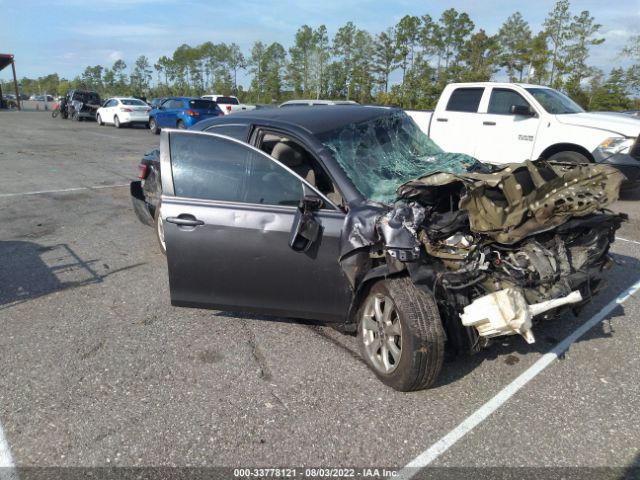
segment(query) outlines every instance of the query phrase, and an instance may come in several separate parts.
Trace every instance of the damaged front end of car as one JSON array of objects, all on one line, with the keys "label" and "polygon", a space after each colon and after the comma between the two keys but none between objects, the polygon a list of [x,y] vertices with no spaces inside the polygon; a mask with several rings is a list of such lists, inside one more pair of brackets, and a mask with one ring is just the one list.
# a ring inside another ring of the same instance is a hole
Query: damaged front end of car
[{"label": "damaged front end of car", "polygon": [[431,293],[436,299],[448,342],[459,352],[474,352],[489,344],[491,337],[519,334],[529,343],[536,341],[531,327],[536,320],[556,317],[564,308],[571,308],[576,312],[606,285],[601,274],[613,264],[608,252],[617,230],[626,217],[605,209],[616,200],[623,177],[618,171],[605,165],[576,165],[539,160],[460,173],[436,172],[405,183],[396,190],[397,199],[391,207],[371,201],[353,208],[347,217],[340,262],[355,291],[364,290],[369,279],[398,274],[408,274],[416,286]]}]

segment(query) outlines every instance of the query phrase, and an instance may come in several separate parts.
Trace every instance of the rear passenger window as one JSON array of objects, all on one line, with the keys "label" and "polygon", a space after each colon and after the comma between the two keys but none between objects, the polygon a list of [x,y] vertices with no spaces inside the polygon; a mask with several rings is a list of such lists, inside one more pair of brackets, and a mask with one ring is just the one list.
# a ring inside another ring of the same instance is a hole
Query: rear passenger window
[{"label": "rear passenger window", "polygon": [[271,205],[298,205],[302,196],[302,188],[300,180],[280,166],[266,155],[256,151],[247,146],[224,138],[198,134],[172,133],[170,137],[171,162],[176,196],[212,200]]},{"label": "rear passenger window", "polygon": [[208,128],[205,131],[231,137],[242,141],[246,141],[248,136],[249,129],[249,125],[228,125],[215,125]]},{"label": "rear passenger window", "polygon": [[472,112],[477,112],[485,88],[458,88],[453,91],[446,108],[447,111]]},{"label": "rear passenger window", "polygon": [[518,106],[529,106],[529,104],[519,93],[506,89],[493,89],[489,102],[488,113],[493,114],[511,114],[511,107],[515,105]]}]

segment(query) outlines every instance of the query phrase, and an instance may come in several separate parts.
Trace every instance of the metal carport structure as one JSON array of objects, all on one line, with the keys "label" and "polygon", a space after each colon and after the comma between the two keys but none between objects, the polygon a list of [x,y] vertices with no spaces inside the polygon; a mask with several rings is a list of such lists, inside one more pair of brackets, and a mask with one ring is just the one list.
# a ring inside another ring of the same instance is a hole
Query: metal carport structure
[{"label": "metal carport structure", "polygon": [[[15,91],[17,108],[21,110],[21,105],[18,85],[15,67],[14,55],[10,54],[4,54],[0,53],[0,71],[1,71],[8,66],[11,65],[12,69],[14,87]],[[2,87],[0,84],[0,98],[2,98]]]}]

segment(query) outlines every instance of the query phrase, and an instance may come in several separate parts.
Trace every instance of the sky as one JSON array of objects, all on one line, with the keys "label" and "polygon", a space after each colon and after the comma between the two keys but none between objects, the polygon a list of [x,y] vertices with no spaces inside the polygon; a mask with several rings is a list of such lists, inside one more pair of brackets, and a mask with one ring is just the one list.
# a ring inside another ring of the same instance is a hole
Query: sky
[{"label": "sky", "polygon": [[[434,0],[422,1],[400,0],[387,1],[375,0],[245,0],[226,1],[182,0],[82,0],[32,1],[0,0],[0,53],[15,53],[18,76],[33,78],[56,72],[66,78],[73,78],[90,65],[111,66],[115,60],[122,59],[131,67],[138,56],[146,55],[152,64],[162,55],[170,55],[181,44],[197,45],[206,41],[238,43],[247,56],[254,41],[279,42],[286,48],[292,45],[296,29],[305,24],[314,28],[325,23],[331,38],[345,22],[353,21],[357,26],[374,34],[394,25],[405,15],[430,15],[437,19],[445,9],[452,8],[468,13],[478,29],[482,28],[493,35],[510,14],[520,11],[535,33],[540,30],[546,14],[554,8],[555,0],[518,1],[500,0]],[[587,9],[602,26],[600,35],[607,40],[601,45],[592,47],[589,63],[608,72],[612,67],[628,65],[628,61],[618,55],[631,36],[640,34],[640,0],[620,0],[613,2],[598,0],[575,0],[570,3],[573,15]],[[0,80],[10,79],[10,68],[0,72]],[[245,85],[249,82],[244,75],[239,82]]]}]

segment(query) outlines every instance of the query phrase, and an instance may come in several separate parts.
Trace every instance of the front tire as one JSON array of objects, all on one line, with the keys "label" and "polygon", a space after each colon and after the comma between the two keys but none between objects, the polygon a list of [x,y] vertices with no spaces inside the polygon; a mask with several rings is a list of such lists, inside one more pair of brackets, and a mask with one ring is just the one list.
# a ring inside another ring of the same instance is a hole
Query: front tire
[{"label": "front tire", "polygon": [[177,128],[180,129],[185,129],[187,128],[183,121],[182,120],[178,120],[177,124]]},{"label": "front tire", "polygon": [[412,391],[427,388],[435,382],[442,367],[444,356],[444,333],[436,303],[432,295],[420,290],[406,277],[397,277],[379,281],[372,286],[359,311],[358,338],[361,353],[366,363],[383,383],[399,391]]},{"label": "front tire", "polygon": [[590,160],[584,155],[578,152],[572,151],[562,151],[550,156],[548,160],[562,162],[577,164],[586,163],[590,163]]},{"label": "front tire", "polygon": [[99,126],[103,126],[104,124],[102,120],[100,115],[98,114],[96,117],[96,121],[98,125]]}]

